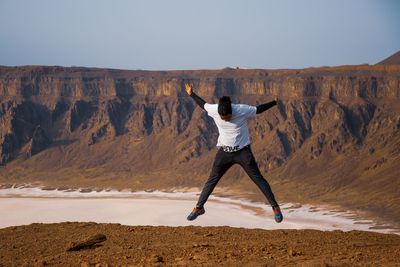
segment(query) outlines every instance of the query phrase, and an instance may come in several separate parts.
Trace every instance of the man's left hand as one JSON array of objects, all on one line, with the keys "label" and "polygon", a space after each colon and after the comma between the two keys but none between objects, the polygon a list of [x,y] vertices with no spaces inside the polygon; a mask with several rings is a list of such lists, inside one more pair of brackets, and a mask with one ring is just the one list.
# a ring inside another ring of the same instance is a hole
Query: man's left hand
[{"label": "man's left hand", "polygon": [[193,90],[192,89],[192,85],[189,83],[185,83],[185,87],[186,91],[190,97],[190,95],[191,95]]}]

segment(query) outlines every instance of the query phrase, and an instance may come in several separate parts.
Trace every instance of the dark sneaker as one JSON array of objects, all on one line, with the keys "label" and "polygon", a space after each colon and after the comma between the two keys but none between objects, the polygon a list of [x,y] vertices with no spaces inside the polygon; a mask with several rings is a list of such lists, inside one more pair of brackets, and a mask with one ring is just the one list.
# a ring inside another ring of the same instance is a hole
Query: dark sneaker
[{"label": "dark sneaker", "polygon": [[201,208],[195,207],[189,215],[188,214],[187,220],[191,221],[196,219],[199,216],[205,213],[205,211],[204,207]]},{"label": "dark sneaker", "polygon": [[275,206],[277,207],[272,207],[274,214],[275,221],[278,223],[282,222],[283,218],[283,216],[279,206]]}]

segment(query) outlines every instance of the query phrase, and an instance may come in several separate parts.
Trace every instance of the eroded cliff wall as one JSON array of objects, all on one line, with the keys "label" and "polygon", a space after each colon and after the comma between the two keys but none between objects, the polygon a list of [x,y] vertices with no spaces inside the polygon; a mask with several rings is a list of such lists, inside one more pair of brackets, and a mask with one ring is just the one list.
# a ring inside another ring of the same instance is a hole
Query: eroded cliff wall
[{"label": "eroded cliff wall", "polygon": [[[284,192],[301,188],[304,195],[320,194],[333,201],[342,192],[349,195],[380,194],[394,201],[400,197],[397,164],[400,153],[400,66],[351,66],[297,70],[251,70],[229,69],[209,71],[175,71],[161,72],[102,69],[29,66],[23,67],[0,67],[0,159],[2,176],[22,179],[34,175],[51,179],[67,179],[78,176],[93,179],[117,179],[122,176],[131,181],[128,186],[200,186],[207,175],[213,157],[217,134],[216,128],[210,119],[184,91],[184,82],[191,82],[199,95],[209,102],[216,102],[221,95],[230,95],[234,101],[254,105],[272,100],[276,95],[280,100],[278,106],[258,116],[249,124],[253,142],[253,148],[262,171],[271,177],[272,183],[281,184]],[[234,171],[226,183],[238,184],[246,174]],[[381,193],[373,191],[379,185]]]}]

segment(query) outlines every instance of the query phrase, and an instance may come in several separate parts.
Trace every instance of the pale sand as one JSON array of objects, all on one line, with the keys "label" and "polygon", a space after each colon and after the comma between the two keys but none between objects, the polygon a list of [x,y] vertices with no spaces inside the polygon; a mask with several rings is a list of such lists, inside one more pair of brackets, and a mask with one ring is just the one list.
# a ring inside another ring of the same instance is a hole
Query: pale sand
[{"label": "pale sand", "polygon": [[[195,204],[198,196],[195,192],[184,193],[180,192],[170,193],[156,191],[152,192],[129,192],[107,191],[84,193],[76,192],[66,192],[54,190],[42,190],[38,188],[11,188],[0,190],[0,228],[35,223],[54,223],[68,221],[91,221],[101,223],[118,223],[126,225],[181,226],[195,225],[200,226],[224,226],[269,229],[305,229],[328,230],[340,230],[344,231],[357,230],[374,231],[384,233],[395,232],[390,229],[369,229],[375,225],[370,221],[359,219],[348,218],[351,213],[336,213],[324,209],[311,207],[306,205],[296,205],[289,203],[281,205],[284,215],[284,221],[280,224],[275,223],[270,206],[260,203],[254,203],[243,200],[224,198],[211,196],[206,206],[206,214],[201,216],[197,220],[190,222],[185,219]],[[290,208],[294,206],[299,208]]]}]

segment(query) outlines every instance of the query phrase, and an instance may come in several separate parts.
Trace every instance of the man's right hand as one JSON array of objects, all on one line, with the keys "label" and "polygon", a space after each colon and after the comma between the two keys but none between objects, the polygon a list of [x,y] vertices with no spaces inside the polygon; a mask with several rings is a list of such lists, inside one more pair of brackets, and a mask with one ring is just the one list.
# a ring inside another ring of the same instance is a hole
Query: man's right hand
[{"label": "man's right hand", "polygon": [[185,87],[186,91],[190,97],[191,93],[192,95],[192,85],[189,83],[185,83]]}]

